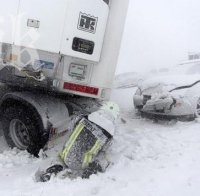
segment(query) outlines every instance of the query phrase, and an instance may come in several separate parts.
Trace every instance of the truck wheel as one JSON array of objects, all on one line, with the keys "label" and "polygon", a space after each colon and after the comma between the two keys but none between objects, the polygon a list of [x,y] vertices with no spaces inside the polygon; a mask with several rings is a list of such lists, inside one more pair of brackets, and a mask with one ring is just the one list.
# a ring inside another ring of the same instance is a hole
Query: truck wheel
[{"label": "truck wheel", "polygon": [[37,121],[32,113],[24,107],[18,107],[14,106],[6,109],[5,110],[2,118],[2,122],[3,132],[6,140],[9,146],[12,148],[16,147],[21,150],[35,149],[35,152],[29,152],[32,154],[36,155],[39,151],[38,147],[38,143],[40,143],[40,138],[39,127]]}]

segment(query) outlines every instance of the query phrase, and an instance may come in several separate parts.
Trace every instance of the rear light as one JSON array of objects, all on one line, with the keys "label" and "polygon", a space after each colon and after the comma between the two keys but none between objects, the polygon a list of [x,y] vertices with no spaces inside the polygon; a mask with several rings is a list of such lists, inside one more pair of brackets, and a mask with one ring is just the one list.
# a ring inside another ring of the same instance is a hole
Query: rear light
[{"label": "rear light", "polygon": [[98,95],[99,89],[97,88],[86,86],[81,85],[72,83],[65,82],[63,88],[65,89],[79,92],[84,93],[95,95]]}]

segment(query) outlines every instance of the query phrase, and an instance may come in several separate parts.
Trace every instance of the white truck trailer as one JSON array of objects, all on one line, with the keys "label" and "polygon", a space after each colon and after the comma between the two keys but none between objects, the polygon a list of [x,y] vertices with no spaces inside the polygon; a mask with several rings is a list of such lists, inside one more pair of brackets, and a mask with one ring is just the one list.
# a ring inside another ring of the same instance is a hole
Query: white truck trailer
[{"label": "white truck trailer", "polygon": [[81,99],[76,96],[91,98],[108,100],[111,94],[112,84],[117,63],[129,0],[18,0],[0,0],[2,6],[0,8],[0,80],[1,84],[0,95],[0,110],[2,127],[5,138],[8,144],[12,147],[16,147],[23,150],[30,147],[40,149],[51,139],[63,134],[67,131],[71,113],[79,106],[82,108]]}]

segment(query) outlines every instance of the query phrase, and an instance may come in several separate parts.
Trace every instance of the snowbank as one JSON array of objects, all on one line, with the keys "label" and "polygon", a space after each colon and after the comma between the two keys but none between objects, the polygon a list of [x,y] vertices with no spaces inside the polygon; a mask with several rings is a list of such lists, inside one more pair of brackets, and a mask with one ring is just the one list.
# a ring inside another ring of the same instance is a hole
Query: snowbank
[{"label": "snowbank", "polygon": [[135,87],[137,86],[139,82],[144,81],[142,80],[146,77],[144,75],[137,73],[133,72],[131,73],[126,73],[120,74],[115,77],[114,84],[114,88],[120,88]]},{"label": "snowbank", "polygon": [[[134,93],[135,89],[118,89],[113,92],[112,99],[119,103],[122,109],[122,116],[126,121],[126,123],[119,121],[117,127],[117,133],[113,147],[110,153],[110,159],[114,162],[108,169],[106,173],[92,176],[89,180],[76,179],[76,180],[52,178],[50,182],[46,183],[38,183],[34,182],[33,177],[36,170],[40,167],[51,164],[53,157],[58,153],[56,149],[46,152],[49,156],[46,160],[33,158],[28,153],[15,150],[4,149],[4,152],[0,154],[0,196],[53,196],[57,195],[80,196],[103,196],[107,195],[114,196],[168,196],[200,196],[200,191],[199,187],[200,181],[200,125],[198,122],[182,123],[161,123],[155,124],[154,122],[137,117],[134,112],[131,95]],[[1,148],[7,148],[1,143]]]}]

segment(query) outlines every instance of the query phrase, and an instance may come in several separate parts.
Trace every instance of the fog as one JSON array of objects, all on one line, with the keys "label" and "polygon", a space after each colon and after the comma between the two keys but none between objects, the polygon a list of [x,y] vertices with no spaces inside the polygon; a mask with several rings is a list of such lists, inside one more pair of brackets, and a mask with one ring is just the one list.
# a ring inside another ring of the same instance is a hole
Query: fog
[{"label": "fog", "polygon": [[172,66],[183,60],[187,60],[188,52],[200,52],[200,1],[198,0],[130,0],[128,15],[122,45],[118,66],[117,73],[130,72],[143,72],[149,70]]}]

